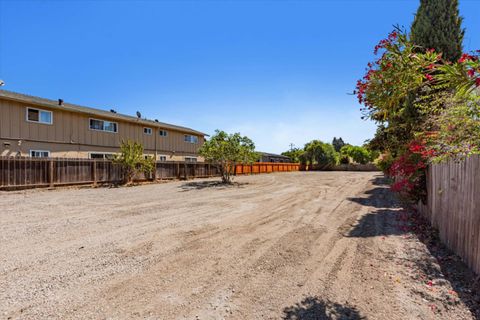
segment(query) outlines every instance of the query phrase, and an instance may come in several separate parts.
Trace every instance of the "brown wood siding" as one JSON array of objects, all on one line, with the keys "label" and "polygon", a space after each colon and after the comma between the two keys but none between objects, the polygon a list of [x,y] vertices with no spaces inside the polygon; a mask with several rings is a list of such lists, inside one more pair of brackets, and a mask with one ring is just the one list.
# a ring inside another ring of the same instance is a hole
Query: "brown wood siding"
[{"label": "brown wood siding", "polygon": [[[168,129],[168,137],[159,136],[158,128],[151,126],[153,135],[146,135],[143,131],[145,124],[138,124],[94,116],[66,111],[52,110],[46,107],[40,107],[2,99],[0,103],[0,138],[4,139],[41,141],[53,143],[77,145],[89,145],[103,147],[118,148],[122,140],[133,140],[141,143],[146,150],[155,150],[155,140],[158,152],[170,152],[196,154],[203,141],[203,137],[199,137],[199,143],[195,144],[184,142],[184,133]],[[53,125],[35,123],[26,121],[26,107],[31,107],[51,111],[53,115]],[[91,130],[89,126],[89,118],[111,121],[118,123],[118,132],[114,133]]]},{"label": "brown wood siding", "polygon": [[168,133],[167,137],[159,136],[158,130],[156,133],[158,135],[157,142],[157,149],[160,150],[180,152],[193,153],[193,154],[197,153],[198,148],[203,144],[203,137],[199,137],[198,143],[192,144],[194,143],[185,142],[184,139],[185,133],[165,129]]}]

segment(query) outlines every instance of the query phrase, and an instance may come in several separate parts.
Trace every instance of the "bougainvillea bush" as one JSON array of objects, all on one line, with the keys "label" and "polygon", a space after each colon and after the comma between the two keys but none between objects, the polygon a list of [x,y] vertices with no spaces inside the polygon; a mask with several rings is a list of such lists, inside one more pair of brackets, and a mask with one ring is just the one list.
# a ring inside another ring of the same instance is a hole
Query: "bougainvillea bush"
[{"label": "bougainvillea bush", "polygon": [[387,39],[381,40],[379,44],[375,47],[374,54],[379,55],[382,50],[380,58],[375,61],[368,64],[367,72],[363,78],[357,82],[356,91],[358,101],[366,107],[362,109],[364,116],[376,121],[382,122],[395,120],[395,118],[406,117],[407,108],[409,103],[413,102],[415,92],[419,91],[422,86],[426,85],[433,79],[429,70],[433,70],[441,59],[441,55],[431,50],[424,54],[417,53],[418,47],[412,44],[409,40],[407,35],[398,31],[391,32]]},{"label": "bougainvillea bush", "polygon": [[374,120],[379,125],[376,135],[370,142],[370,147],[385,153],[379,162],[387,174],[392,177],[392,189],[412,200],[424,199],[425,194],[425,171],[429,162],[467,156],[480,152],[480,106],[479,102],[480,82],[480,66],[477,52],[473,54],[463,54],[457,63],[450,63],[442,60],[442,55],[432,49],[426,50],[413,44],[406,33],[397,29],[375,47],[374,53],[380,57],[374,62],[369,63],[364,77],[358,81],[355,92],[362,107],[363,118]]},{"label": "bougainvillea bush", "polygon": [[402,155],[395,159],[389,169],[388,175],[394,178],[391,188],[393,191],[398,192],[406,199],[416,201],[426,199],[426,169],[429,161],[434,155],[434,151],[426,147],[424,141],[414,140],[409,145],[407,150]]}]

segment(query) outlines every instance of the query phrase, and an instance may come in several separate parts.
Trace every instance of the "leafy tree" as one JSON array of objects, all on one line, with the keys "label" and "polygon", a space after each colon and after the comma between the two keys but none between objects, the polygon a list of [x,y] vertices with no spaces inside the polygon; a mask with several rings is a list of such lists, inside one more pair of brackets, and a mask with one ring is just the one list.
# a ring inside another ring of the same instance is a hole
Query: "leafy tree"
[{"label": "leafy tree", "polygon": [[300,153],[299,160],[300,164],[305,165],[307,165],[309,161],[309,157],[308,159],[309,154],[305,151],[301,154]]},{"label": "leafy tree", "polygon": [[306,144],[304,150],[305,150],[304,159],[311,164],[315,163],[320,165],[327,166],[336,165],[338,162],[338,154],[334,148],[331,144],[325,143],[319,140],[313,140]]},{"label": "leafy tree", "polygon": [[301,162],[301,157],[304,152],[304,150],[298,148],[294,148],[290,150],[284,152],[281,154],[288,157],[292,160],[291,161],[296,163]]},{"label": "leafy tree", "polygon": [[[366,141],[366,148],[372,151],[374,150],[382,153],[390,150],[394,149],[391,142],[392,138],[389,132],[389,128],[384,124],[379,124],[374,135],[372,139]],[[394,142],[393,145],[398,145],[398,143]]]},{"label": "leafy tree", "polygon": [[370,156],[370,161],[374,161],[374,162],[380,157],[381,153],[377,150],[371,150],[368,145],[364,145],[363,147],[369,152]]},{"label": "leafy tree", "polygon": [[358,146],[346,145],[344,146],[343,146],[340,152],[342,158],[346,156],[347,157],[351,159],[356,163],[365,164],[371,161],[371,157],[370,153],[366,148]]},{"label": "leafy tree", "polygon": [[231,183],[232,177],[237,163],[250,163],[256,161],[259,157],[258,153],[255,152],[255,146],[252,140],[245,136],[242,136],[238,133],[232,134],[228,134],[224,131],[216,130],[214,135],[201,146],[199,153],[207,160],[217,163],[220,167],[221,176],[224,183]]},{"label": "leafy tree", "polygon": [[341,137],[338,138],[334,137],[332,143],[333,147],[334,147],[336,152],[340,152],[340,150],[345,144],[345,143]]},{"label": "leafy tree", "polygon": [[125,174],[124,179],[124,183],[128,184],[132,182],[135,175],[139,172],[144,172],[147,176],[154,170],[155,166],[155,161],[152,156],[145,159],[143,146],[139,143],[132,141],[128,140],[126,141],[122,141],[120,148],[120,154],[115,157],[114,161],[122,166]]},{"label": "leafy tree", "polygon": [[423,48],[424,50],[432,48],[436,51],[442,53],[445,60],[453,62],[458,60],[462,53],[462,43],[464,35],[464,29],[461,28],[462,19],[459,15],[458,4],[458,0],[421,0],[418,10],[411,28],[411,35],[413,43]]},{"label": "leafy tree", "polygon": [[327,143],[323,143],[321,150],[322,151],[317,154],[316,159],[318,163],[319,164],[327,166],[332,166],[338,164],[339,158],[339,156],[332,145]]}]

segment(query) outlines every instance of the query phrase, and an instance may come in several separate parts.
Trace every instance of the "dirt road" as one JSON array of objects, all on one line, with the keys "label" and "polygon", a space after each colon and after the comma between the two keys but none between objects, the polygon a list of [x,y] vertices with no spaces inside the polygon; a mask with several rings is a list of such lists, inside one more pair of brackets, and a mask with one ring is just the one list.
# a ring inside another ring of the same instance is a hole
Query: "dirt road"
[{"label": "dirt road", "polygon": [[[380,175],[373,173],[338,172],[297,172],[239,177],[235,187],[220,187],[211,180],[167,183],[126,188],[73,189],[0,193],[1,246],[0,251],[0,318],[25,319],[351,319],[472,319],[470,311],[455,295],[448,281],[440,282],[421,273],[412,260],[429,258],[423,245],[398,229],[396,218],[398,210]],[[440,302],[444,294],[451,294],[451,305]]]}]

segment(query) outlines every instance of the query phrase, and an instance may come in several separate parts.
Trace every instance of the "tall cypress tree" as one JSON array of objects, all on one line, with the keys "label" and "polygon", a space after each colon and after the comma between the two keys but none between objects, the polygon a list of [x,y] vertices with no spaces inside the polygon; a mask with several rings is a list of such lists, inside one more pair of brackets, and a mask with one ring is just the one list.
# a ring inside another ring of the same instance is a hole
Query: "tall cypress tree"
[{"label": "tall cypress tree", "polygon": [[461,26],[463,18],[459,16],[458,4],[458,0],[420,0],[420,5],[411,28],[411,37],[414,43],[426,49],[434,48],[438,52],[442,52],[444,60],[451,61],[455,61],[459,59],[462,53],[462,43],[464,34],[464,30]]}]

